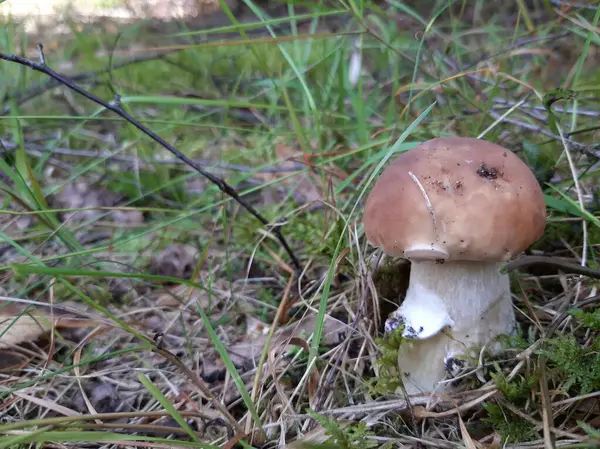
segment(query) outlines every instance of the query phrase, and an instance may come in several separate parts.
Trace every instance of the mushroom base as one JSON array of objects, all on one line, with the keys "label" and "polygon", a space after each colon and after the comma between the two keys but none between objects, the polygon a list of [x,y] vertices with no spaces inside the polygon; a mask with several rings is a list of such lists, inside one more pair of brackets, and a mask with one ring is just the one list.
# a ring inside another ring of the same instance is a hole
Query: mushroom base
[{"label": "mushroom base", "polygon": [[399,309],[386,320],[386,329],[390,330],[399,324],[404,325],[403,335],[410,341],[400,347],[398,359],[399,370],[403,373],[403,382],[408,394],[435,392],[443,392],[447,383],[441,383],[453,369],[451,365],[463,355],[472,355],[470,349],[484,347],[494,354],[500,347],[492,342],[500,334],[512,334],[517,326],[511,300],[508,275],[499,273],[501,265],[496,263],[469,262],[459,261],[440,263],[432,261],[412,261],[410,283],[405,299]]}]

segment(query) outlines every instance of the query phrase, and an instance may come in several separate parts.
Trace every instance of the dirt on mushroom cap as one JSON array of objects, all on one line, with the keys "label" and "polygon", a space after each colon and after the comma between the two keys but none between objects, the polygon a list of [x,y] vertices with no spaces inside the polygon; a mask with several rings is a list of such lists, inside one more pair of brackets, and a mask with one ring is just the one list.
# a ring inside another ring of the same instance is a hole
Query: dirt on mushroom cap
[{"label": "dirt on mushroom cap", "polygon": [[[399,156],[381,175],[367,198],[363,220],[367,237],[372,245],[380,247],[389,255],[410,257],[406,254],[410,247],[419,247],[418,258],[430,259],[504,261],[523,251],[544,234],[546,214],[543,193],[535,177],[527,165],[511,151],[493,143],[474,138],[446,137],[429,140]],[[428,257],[426,252],[430,247],[432,256]],[[440,257],[441,252],[448,256]]]}]

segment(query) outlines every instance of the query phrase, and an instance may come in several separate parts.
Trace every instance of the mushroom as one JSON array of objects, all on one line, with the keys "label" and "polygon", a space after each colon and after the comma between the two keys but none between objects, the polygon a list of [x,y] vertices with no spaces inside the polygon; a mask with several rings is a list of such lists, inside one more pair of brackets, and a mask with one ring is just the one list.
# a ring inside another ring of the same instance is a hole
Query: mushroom
[{"label": "mushroom", "polygon": [[363,223],[368,242],[391,256],[405,258],[411,261],[409,286],[403,303],[385,321],[385,332],[389,333],[403,326],[402,336],[412,344],[399,346],[398,364],[407,394],[443,392],[445,383],[440,384],[447,374],[464,363],[461,359],[473,348],[485,347],[493,353],[500,348],[495,340],[500,334],[514,334],[516,326],[508,275],[501,272],[502,264],[525,249],[542,236],[546,222],[545,200],[539,184],[528,166],[512,152],[496,144],[475,138],[443,137],[429,140],[402,154],[382,172],[366,200]]}]

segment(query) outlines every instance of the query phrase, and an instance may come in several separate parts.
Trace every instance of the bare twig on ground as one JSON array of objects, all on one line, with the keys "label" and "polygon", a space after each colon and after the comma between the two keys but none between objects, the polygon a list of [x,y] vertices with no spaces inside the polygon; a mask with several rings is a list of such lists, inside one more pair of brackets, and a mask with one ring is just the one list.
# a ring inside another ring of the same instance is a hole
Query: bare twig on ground
[{"label": "bare twig on ground", "polygon": [[595,269],[567,260],[555,257],[541,256],[522,256],[506,265],[506,270],[511,271],[535,265],[543,265],[555,267],[566,273],[580,274],[591,277],[596,279],[600,279],[600,270]]},{"label": "bare twig on ground", "polygon": [[[544,127],[528,123],[504,116],[504,115],[497,112],[492,109],[487,109],[486,113],[496,120],[502,122],[510,124],[531,132],[544,135],[558,141],[563,142],[563,137],[550,131]],[[592,147],[575,141],[571,139],[564,138],[564,142],[568,144],[570,148],[583,153],[598,160],[599,156],[592,150]],[[445,56],[444,60],[457,74],[461,72],[458,63],[452,58]],[[487,95],[479,91],[476,86],[468,76],[465,81],[487,101]],[[464,71],[473,66],[470,66],[462,70]],[[536,40],[528,41],[528,43],[537,41]],[[562,38],[562,34],[557,36]]]},{"label": "bare twig on ground", "polygon": [[[408,410],[409,404],[405,399],[396,399],[384,401],[375,402],[320,411],[323,415],[344,416],[361,416],[372,413],[391,412],[398,412]],[[457,407],[464,406],[458,411],[463,411],[467,406],[472,407],[479,404],[477,398],[484,396],[491,397],[491,392],[497,393],[497,389],[494,385],[482,387],[476,390],[470,390],[450,396],[438,397],[434,398],[439,400],[436,405],[445,410],[450,410],[452,415],[457,413]],[[432,403],[432,396],[428,394],[410,397],[410,405],[415,406],[419,405],[426,406]],[[474,400],[471,398],[475,396]]]},{"label": "bare twig on ground", "polygon": [[[547,339],[551,337],[565,319],[569,317],[571,313],[570,310],[566,310],[561,314],[553,320],[553,321],[546,329],[544,337]],[[580,301],[576,304],[578,308],[583,308],[600,303],[600,295],[596,295]]]},{"label": "bare twig on ground", "polygon": [[281,244],[291,259],[296,270],[300,272],[302,268],[300,263],[281,232],[280,227],[271,225],[256,209],[239,196],[238,192],[222,179],[215,176],[187,157],[166,141],[134,118],[121,107],[119,95],[115,95],[113,101],[109,103],[100,99],[50,68],[45,61],[42,44],[38,44],[40,63],[20,56],[0,53],[0,59],[22,65],[46,75],[92,101],[115,113],[172,153],[178,158],[215,184],[221,191],[232,198],[249,212],[265,226],[270,230]]},{"label": "bare twig on ground", "polygon": [[[490,109],[488,113],[496,120],[500,119],[502,122],[511,124],[531,132],[542,134],[558,141],[562,140],[560,136],[555,134],[541,126],[539,126],[506,117],[503,117],[498,113]],[[589,146],[569,139],[565,139],[565,142],[569,144],[573,149],[584,153],[595,158],[599,157],[591,151],[590,152]]]},{"label": "bare twig on ground", "polygon": [[578,3],[570,2],[563,0],[549,0],[552,5],[563,7],[567,7],[580,8],[592,10],[596,10],[597,6],[591,5],[593,4]]},{"label": "bare twig on ground", "polygon": [[[579,115],[595,117],[600,117],[600,111],[581,108],[577,108],[575,112]],[[514,106],[517,102],[500,97],[496,97],[491,99],[494,103],[498,103],[510,106]],[[548,110],[543,106],[537,106],[533,104],[525,102],[520,106],[523,108],[528,108],[539,111],[544,112]],[[563,113],[567,113],[571,114],[574,113],[575,109],[570,107],[566,107],[558,106],[553,105],[553,109],[558,112]],[[570,133],[566,133],[567,135]]]}]

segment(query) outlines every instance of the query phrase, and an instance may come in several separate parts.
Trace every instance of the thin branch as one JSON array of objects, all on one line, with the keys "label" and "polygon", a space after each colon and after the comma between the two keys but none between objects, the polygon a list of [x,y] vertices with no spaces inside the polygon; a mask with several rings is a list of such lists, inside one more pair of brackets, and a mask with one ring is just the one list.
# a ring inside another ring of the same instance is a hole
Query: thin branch
[{"label": "thin branch", "polygon": [[573,3],[563,0],[549,0],[552,5],[563,7],[572,7],[577,8],[588,9],[594,11],[596,10],[597,6],[591,5],[593,4],[577,3]]},{"label": "thin branch", "polygon": [[553,34],[547,36],[537,37],[520,41],[509,47],[495,53],[482,57],[474,62],[460,69],[462,71],[466,71],[478,65],[483,62],[494,59],[499,56],[510,52],[516,49],[526,46],[530,44],[536,43],[544,41],[552,41],[566,37],[570,34],[569,30],[561,33]]},{"label": "thin branch", "polygon": [[[480,111],[488,114],[496,121],[510,124],[532,132],[542,134],[558,141],[563,142],[563,136],[555,134],[541,126],[536,125],[510,118],[491,109],[484,111]],[[564,141],[568,143],[570,147],[596,159],[599,157],[593,152],[593,146],[580,143],[570,139],[564,138]],[[457,74],[461,72],[459,69],[458,63],[451,58],[444,55],[444,62],[450,66]],[[479,91],[478,90],[476,85],[466,76],[466,81],[474,91],[479,93],[486,102],[487,100],[487,95]],[[545,39],[535,39],[526,42],[528,43]],[[564,33],[556,36],[562,37]],[[467,67],[471,68],[472,66]]]},{"label": "thin branch", "polygon": [[548,266],[557,268],[565,273],[578,274],[598,279],[600,279],[600,270],[594,269],[571,261],[563,258],[543,256],[523,256],[507,264],[505,270],[511,271],[528,267],[533,265],[542,266]]},{"label": "thin branch", "polygon": [[179,159],[193,168],[213,183],[224,193],[232,198],[249,212],[274,234],[290,257],[297,271],[301,271],[302,267],[283,235],[279,226],[273,226],[252,206],[239,196],[237,192],[222,179],[215,176],[205,170],[155,133],[126,112],[120,105],[120,96],[116,95],[112,102],[105,102],[47,66],[44,61],[43,46],[38,43],[38,48],[40,56],[40,63],[20,56],[0,53],[0,59],[22,65],[46,75],[97,104],[115,113],[162,146],[173,154]]},{"label": "thin branch", "polygon": [[[502,115],[490,109],[487,112],[492,118],[518,127],[522,129],[547,136],[558,141],[562,141],[561,136],[555,134],[541,126],[535,125],[506,117],[502,117]],[[564,141],[573,149],[581,152],[589,156],[591,156],[597,159],[599,157],[591,151],[591,146],[580,143],[570,139],[565,138]]]},{"label": "thin branch", "polygon": [[[83,81],[89,79],[94,80],[100,76],[113,70],[117,70],[134,64],[146,62],[157,59],[159,59],[168,54],[174,52],[174,50],[170,50],[162,53],[148,55],[138,56],[107,67],[101,70],[78,73],[70,77],[71,82]],[[17,105],[20,105],[44,93],[49,90],[63,84],[59,80],[52,78],[42,85],[24,89],[12,95]],[[7,103],[11,96],[9,93],[6,93],[1,101],[7,105],[0,112],[0,116],[4,116],[9,114],[11,110],[11,105]]]},{"label": "thin branch", "polygon": [[[40,145],[30,144],[25,141],[25,148],[27,152],[31,152],[36,155],[44,153],[51,153],[54,155],[62,155],[86,158],[105,159],[110,162],[119,162],[127,164],[152,165],[184,165],[186,162],[176,158],[160,159],[155,158],[147,159],[110,153],[110,152],[82,150],[61,147],[53,148]],[[223,163],[206,160],[198,160],[194,159],[194,163],[210,168],[247,173],[280,173],[302,171],[306,169],[306,165],[299,163],[292,164],[284,166],[277,165],[255,169],[246,165]],[[14,142],[0,139],[0,144],[6,151],[13,151],[19,146]]]},{"label": "thin branch", "polygon": [[[581,108],[574,109],[574,108],[553,105],[552,108],[556,111],[561,113],[565,113],[565,112],[570,114],[576,111],[578,115],[582,115],[594,117],[600,117],[600,111]],[[523,108],[528,108],[543,112],[547,112],[546,108],[540,105],[540,106],[525,102],[520,106]],[[500,97],[495,97],[491,100],[495,103],[499,103],[512,106],[517,102]]]}]

